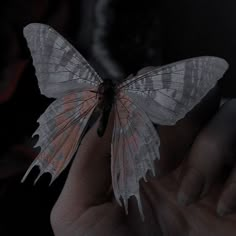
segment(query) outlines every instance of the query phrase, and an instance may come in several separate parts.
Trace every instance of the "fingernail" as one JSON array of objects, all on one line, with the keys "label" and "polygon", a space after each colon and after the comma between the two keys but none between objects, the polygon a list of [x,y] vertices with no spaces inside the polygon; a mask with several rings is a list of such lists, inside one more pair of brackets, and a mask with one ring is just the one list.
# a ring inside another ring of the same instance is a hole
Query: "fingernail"
[{"label": "fingernail", "polygon": [[217,207],[217,214],[220,216],[224,216],[231,213],[233,211],[225,206],[221,205]]},{"label": "fingernail", "polygon": [[179,192],[177,198],[178,202],[180,206],[186,206],[190,204],[190,200],[188,196],[184,193],[183,192]]}]

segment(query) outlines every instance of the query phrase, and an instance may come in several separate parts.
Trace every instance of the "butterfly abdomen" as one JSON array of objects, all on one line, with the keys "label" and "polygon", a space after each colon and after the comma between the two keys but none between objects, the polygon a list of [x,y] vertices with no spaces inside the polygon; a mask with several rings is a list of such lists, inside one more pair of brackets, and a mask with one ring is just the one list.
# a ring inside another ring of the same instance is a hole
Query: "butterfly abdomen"
[{"label": "butterfly abdomen", "polygon": [[115,87],[111,79],[105,79],[100,85],[98,89],[99,102],[99,106],[102,112],[102,114],[99,122],[99,126],[97,130],[97,133],[99,137],[102,137],[104,135],[107,125],[110,113],[114,102],[115,94]]}]

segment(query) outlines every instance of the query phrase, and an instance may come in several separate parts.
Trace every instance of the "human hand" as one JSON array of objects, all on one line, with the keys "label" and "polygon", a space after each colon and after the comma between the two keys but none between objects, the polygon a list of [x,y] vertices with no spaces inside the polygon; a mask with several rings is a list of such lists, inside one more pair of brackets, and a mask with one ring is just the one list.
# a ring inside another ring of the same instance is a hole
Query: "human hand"
[{"label": "human hand", "polygon": [[[219,215],[223,215],[231,213],[236,209],[235,196],[236,198],[236,188],[235,184],[236,180],[235,155],[236,127],[234,124],[236,117],[236,99],[232,99],[224,104],[220,110],[202,130],[194,142],[184,166],[182,182],[178,196],[180,202],[187,205],[195,201],[200,197],[203,198],[212,186],[218,184],[220,179],[225,183],[224,188],[219,197],[217,205],[217,211]],[[228,178],[226,182],[224,180]]]},{"label": "human hand", "polygon": [[[235,190],[232,190],[231,184],[227,184],[222,193],[222,183],[221,178],[217,178],[222,169],[223,164],[229,160],[226,151],[232,151],[235,132],[230,122],[236,114],[233,104],[226,104],[201,131],[195,140],[198,130],[212,114],[217,106],[216,100],[211,98],[216,96],[214,90],[207,98],[174,127],[158,127],[161,139],[161,160],[156,163],[160,174],[159,178],[153,178],[147,183],[141,182],[140,191],[144,207],[145,221],[142,222],[134,199],[130,199],[128,216],[126,216],[123,209],[119,206],[111,195],[110,150],[112,127],[111,117],[105,134],[101,139],[96,135],[97,124],[85,136],[73,163],[63,190],[51,213],[51,222],[55,235],[142,235],[234,235],[236,230],[235,223],[236,218],[234,214],[224,217],[218,217],[216,210],[217,206],[229,204],[235,195]],[[179,193],[179,200],[183,205],[195,201],[203,194],[204,198],[189,206],[181,206],[177,200],[180,185],[182,194]],[[181,175],[185,176],[180,183],[177,177]],[[232,181],[236,174],[232,174],[228,182]],[[171,170],[180,165],[176,171]],[[189,195],[191,200],[186,200]]]}]

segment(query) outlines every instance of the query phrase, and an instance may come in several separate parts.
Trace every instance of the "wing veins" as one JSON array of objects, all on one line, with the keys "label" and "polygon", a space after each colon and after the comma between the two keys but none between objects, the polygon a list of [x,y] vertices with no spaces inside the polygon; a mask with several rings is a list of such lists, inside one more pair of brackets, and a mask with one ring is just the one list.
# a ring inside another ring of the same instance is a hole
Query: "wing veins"
[{"label": "wing veins", "polygon": [[[78,120],[80,120],[84,119],[84,118],[96,105],[95,103],[94,105],[85,111],[83,112],[85,113],[80,114],[79,117],[76,118],[76,119],[71,122],[68,121],[62,129],[55,134],[55,136],[50,138],[47,140],[47,144],[46,147],[43,148],[46,149],[50,144],[53,139],[55,139],[55,137],[56,135],[56,137],[60,135],[67,129],[73,125],[73,124],[78,122]],[[45,134],[42,138],[41,142],[42,144],[44,140],[45,142],[45,136],[46,136]]]},{"label": "wing veins", "polygon": [[[138,129],[134,127],[133,130],[136,130],[138,134],[142,137],[143,137],[143,139],[145,142],[145,144],[150,144],[147,142],[146,135],[145,137],[142,133],[138,132]],[[142,117],[139,112],[135,112],[136,115],[137,113],[137,117],[138,115],[141,121],[142,119]],[[120,102],[127,111],[129,114],[129,112],[126,106],[120,101]],[[135,106],[137,110],[137,107],[136,106],[131,100],[127,99],[125,100],[127,100],[131,102],[133,106]],[[150,132],[150,128],[147,124],[146,126]],[[154,149],[152,148],[152,150],[156,150]],[[122,98],[124,99],[126,98]]]},{"label": "wing veins", "polygon": [[[176,113],[172,110],[167,107],[164,106],[156,101],[150,97],[148,98],[150,98],[156,103],[160,105],[160,106],[165,108],[165,109],[169,111],[175,115],[177,115],[177,113]],[[122,98],[125,99],[127,98]],[[144,110],[144,112],[145,112],[145,111]]]},{"label": "wing veins", "polygon": [[[146,78],[150,78],[147,76],[151,73],[153,73],[153,71],[149,71],[151,72],[148,72],[139,77],[140,76],[136,76],[123,81],[122,84],[126,82],[127,80],[127,84],[125,84],[122,86],[118,88],[121,89],[125,87],[129,86],[138,81]],[[174,74],[179,75],[183,75],[184,77],[184,74],[173,72],[167,72],[165,73],[155,74],[155,76],[165,75]],[[129,83],[128,80],[131,80]],[[182,71],[181,69],[180,71]]]},{"label": "wing veins", "polygon": [[[84,99],[79,100],[75,99],[74,102],[70,101],[68,103],[66,102],[59,104],[53,104],[55,105],[55,109],[56,108],[62,105],[73,103],[78,101],[82,101],[83,102],[79,104],[79,106],[83,105],[83,103],[88,101],[94,98],[95,97],[97,96],[92,96],[94,97],[91,97],[87,99],[83,100]],[[61,113],[46,121],[46,123],[49,121],[53,120],[54,119],[60,115],[61,115],[66,112],[65,111],[64,109],[63,113]],[[72,110],[71,108],[67,110],[66,111]],[[42,125],[45,124],[45,123],[41,123]],[[73,115],[75,115],[74,113]]]}]

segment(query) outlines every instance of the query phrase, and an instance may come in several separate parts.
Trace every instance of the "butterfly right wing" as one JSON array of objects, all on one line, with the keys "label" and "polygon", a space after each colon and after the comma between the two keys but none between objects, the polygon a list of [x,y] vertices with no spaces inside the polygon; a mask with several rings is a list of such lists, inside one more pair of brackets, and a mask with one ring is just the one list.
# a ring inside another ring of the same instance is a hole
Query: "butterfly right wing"
[{"label": "butterfly right wing", "polygon": [[60,97],[73,90],[82,91],[86,89],[96,88],[103,81],[83,57],[71,44],[51,27],[47,25],[36,23],[28,24],[24,29],[24,35],[27,41],[33,59],[33,63],[35,68],[41,94],[55,98]]},{"label": "butterfly right wing", "polygon": [[117,87],[117,96],[115,105],[116,113],[112,142],[112,181],[114,193],[117,200],[121,205],[120,198],[122,198],[127,212],[128,204],[128,199],[132,196],[136,197],[142,218],[143,216],[139,191],[139,180],[145,177],[148,170],[154,171],[154,165],[153,161],[160,158],[159,147],[160,144],[159,137],[152,123],[173,125],[197,104],[216,83],[222,76],[229,66],[226,61],[222,59],[214,57],[200,57],[185,60],[151,70],[135,77],[130,77]]},{"label": "butterfly right wing", "polygon": [[61,98],[56,99],[46,110],[40,117],[38,121],[40,125],[33,135],[39,135],[39,138],[35,146],[40,146],[41,150],[39,154],[30,166],[23,178],[22,183],[34,166],[38,166],[40,168],[40,172],[35,181],[35,184],[42,174],[47,172],[52,175],[51,183],[55,180],[62,171],[66,168],[76,151],[80,141],[80,138],[93,111],[97,104],[96,94],[89,91],[84,91],[80,92],[71,92]]},{"label": "butterfly right wing", "polygon": [[164,125],[174,125],[177,121],[181,119],[216,85],[217,81],[221,78],[228,68],[228,64],[224,59],[216,57],[204,56],[202,57],[197,57],[183,60],[163,66],[155,68],[136,76],[127,79],[118,86],[118,89],[122,90],[125,94],[131,98],[134,103],[139,105],[146,113],[153,123]]}]

